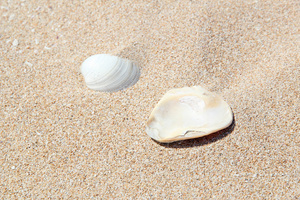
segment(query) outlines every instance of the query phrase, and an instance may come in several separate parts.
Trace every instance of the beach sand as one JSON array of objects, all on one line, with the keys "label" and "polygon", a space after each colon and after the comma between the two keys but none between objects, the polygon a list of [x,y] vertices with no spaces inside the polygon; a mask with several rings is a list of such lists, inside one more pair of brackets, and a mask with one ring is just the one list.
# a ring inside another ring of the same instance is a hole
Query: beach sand
[{"label": "beach sand", "polygon": [[[292,0],[252,1],[191,1],[75,1],[71,2],[38,0],[2,0],[0,4],[0,156],[0,197],[4,199],[42,198],[101,199],[300,199],[300,114],[300,72],[299,1]],[[146,123],[151,111],[165,93],[170,89],[198,85],[222,96],[232,108],[235,121],[229,128],[206,137],[169,144],[160,144],[152,140],[145,132]],[[88,89],[80,72],[80,65],[89,56],[103,53],[111,54],[138,62],[141,69],[141,77],[135,85],[125,90],[113,93],[98,92]]]}]

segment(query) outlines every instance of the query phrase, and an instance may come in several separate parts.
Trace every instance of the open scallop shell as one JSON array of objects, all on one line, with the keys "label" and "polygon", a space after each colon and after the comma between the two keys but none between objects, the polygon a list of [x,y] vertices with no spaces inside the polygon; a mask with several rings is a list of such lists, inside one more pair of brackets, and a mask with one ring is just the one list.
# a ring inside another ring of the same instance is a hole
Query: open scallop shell
[{"label": "open scallop shell", "polygon": [[113,92],[125,89],[135,84],[138,80],[140,75],[140,71],[138,67],[134,63],[129,60],[106,54],[98,54],[92,56],[88,58],[82,63],[81,67],[81,71],[85,79],[86,84],[88,88],[101,91],[108,92]]},{"label": "open scallop shell", "polygon": [[156,106],[152,112],[147,123],[146,131],[149,136],[155,140],[160,142],[167,143],[200,137],[216,132],[229,126],[233,120],[233,115],[230,107],[221,97],[214,93],[210,92],[199,86],[195,86],[193,87],[187,87],[176,89],[172,89],[165,94]]}]

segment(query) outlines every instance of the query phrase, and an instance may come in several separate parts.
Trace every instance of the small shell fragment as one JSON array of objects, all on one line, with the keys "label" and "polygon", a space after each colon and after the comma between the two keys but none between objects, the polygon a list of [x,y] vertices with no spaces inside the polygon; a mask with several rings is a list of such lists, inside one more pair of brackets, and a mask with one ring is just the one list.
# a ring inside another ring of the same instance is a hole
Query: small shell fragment
[{"label": "small shell fragment", "polygon": [[19,45],[19,41],[16,39],[15,39],[12,44],[13,47],[17,47]]},{"label": "small shell fragment", "polygon": [[34,66],[33,65],[33,64],[27,61],[26,60],[24,64],[30,67]]},{"label": "small shell fragment", "polygon": [[233,120],[233,116],[230,106],[218,95],[208,91],[200,86],[196,86],[192,87],[187,87],[176,89],[172,89],[165,94],[156,106],[152,112],[147,123],[146,132],[150,137],[159,142],[168,143],[183,140],[201,137],[221,130],[229,126]]},{"label": "small shell fragment", "polygon": [[135,64],[129,60],[106,54],[99,54],[88,57],[82,64],[81,67],[81,71],[85,79],[86,84],[88,88],[105,92],[113,92],[125,89],[135,84],[138,80],[140,76],[140,71],[136,64]]}]

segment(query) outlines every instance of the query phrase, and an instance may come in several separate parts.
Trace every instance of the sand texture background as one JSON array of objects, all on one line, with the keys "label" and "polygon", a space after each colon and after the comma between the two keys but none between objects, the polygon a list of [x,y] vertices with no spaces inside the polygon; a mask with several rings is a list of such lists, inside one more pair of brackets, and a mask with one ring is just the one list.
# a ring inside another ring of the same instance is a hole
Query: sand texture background
[{"label": "sand texture background", "polygon": [[[0,199],[40,199],[44,198],[117,199],[300,199],[300,137],[299,133],[300,73],[299,1],[290,0],[254,1],[196,1],[192,0],[176,1],[120,1],[0,0],[0,7],[0,161]],[[225,130],[203,138],[163,145],[152,141],[145,132],[145,125],[152,109],[169,89],[195,85],[200,85],[223,96],[233,110],[236,122]],[[131,59],[139,63],[142,73],[139,81],[133,87],[114,93],[103,93],[87,89],[80,71],[80,65],[87,57],[100,53],[107,53]]]}]

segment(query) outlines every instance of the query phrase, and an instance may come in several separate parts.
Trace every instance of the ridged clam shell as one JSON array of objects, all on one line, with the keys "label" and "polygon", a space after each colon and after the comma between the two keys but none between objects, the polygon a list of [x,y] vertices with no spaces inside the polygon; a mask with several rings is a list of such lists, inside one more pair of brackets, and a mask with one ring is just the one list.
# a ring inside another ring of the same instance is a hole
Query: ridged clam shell
[{"label": "ridged clam shell", "polygon": [[177,89],[173,89],[167,92],[158,103],[152,112],[147,123],[146,131],[149,136],[155,140],[160,142],[167,143],[200,137],[216,132],[229,126],[233,120],[233,116],[230,106],[218,95],[208,91],[200,86],[196,86],[192,87],[186,87]]},{"label": "ridged clam shell", "polygon": [[81,68],[81,73],[83,74],[87,87],[91,89],[106,92],[113,92],[125,89],[135,84],[138,80],[140,76],[140,71],[137,65],[129,60],[115,56],[110,55],[106,54],[98,54],[89,57],[82,63]]}]

